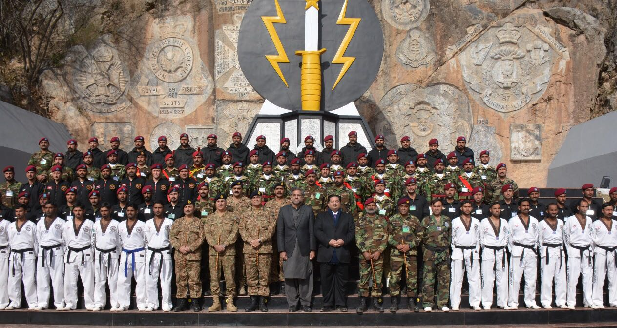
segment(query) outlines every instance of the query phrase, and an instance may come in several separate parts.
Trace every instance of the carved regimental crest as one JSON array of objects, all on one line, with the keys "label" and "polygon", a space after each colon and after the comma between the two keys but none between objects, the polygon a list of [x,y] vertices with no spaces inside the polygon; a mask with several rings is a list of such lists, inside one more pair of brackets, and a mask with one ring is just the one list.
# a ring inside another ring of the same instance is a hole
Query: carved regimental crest
[{"label": "carved regimental crest", "polygon": [[397,49],[396,54],[397,58],[402,64],[411,68],[417,68],[421,66],[430,66],[435,61],[436,57],[434,46],[431,40],[422,32],[416,29],[411,29],[407,36],[400,44]]},{"label": "carved regimental crest", "polygon": [[464,50],[459,57],[462,67],[462,72],[465,84],[476,101],[499,112],[510,112],[518,110],[539,99],[545,91],[551,76],[551,69],[556,58],[560,55],[565,58],[562,46],[549,35],[544,28],[538,26],[522,25],[518,26],[511,22],[507,22],[500,26],[493,27],[481,36]]},{"label": "carved regimental crest", "polygon": [[387,21],[396,28],[405,30],[413,28],[419,25],[427,16],[430,8],[430,4],[429,0],[382,0],[381,4],[382,14],[386,21]]}]

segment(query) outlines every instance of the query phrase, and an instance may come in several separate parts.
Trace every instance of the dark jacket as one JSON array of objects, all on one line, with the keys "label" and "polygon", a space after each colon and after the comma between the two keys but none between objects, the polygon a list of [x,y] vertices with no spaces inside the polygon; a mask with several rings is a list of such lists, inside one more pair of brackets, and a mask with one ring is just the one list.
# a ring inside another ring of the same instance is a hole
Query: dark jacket
[{"label": "dark jacket", "polygon": [[237,148],[232,142],[227,150],[227,151],[231,153],[232,157],[232,163],[239,162],[237,161],[247,164],[250,151],[250,149],[245,145],[241,143]]},{"label": "dark jacket", "polygon": [[204,163],[209,164],[213,164],[217,167],[221,165],[222,161],[221,156],[224,151],[223,149],[215,145],[214,147],[205,147],[201,149],[202,154],[204,162]]},{"label": "dark jacket", "polygon": [[[99,168],[108,162],[107,161],[106,153],[104,153],[98,148],[94,148],[96,149],[92,149],[88,150],[92,153],[93,158],[93,162],[92,165],[98,168]],[[118,155],[118,163],[120,163],[120,158]]]},{"label": "dark jacket", "polygon": [[399,148],[398,151],[399,161],[398,163],[402,165],[406,165],[409,161],[413,161],[415,164],[418,154],[418,152],[412,147],[408,147],[410,148]]},{"label": "dark jacket", "polygon": [[313,150],[314,152],[314,157],[315,159],[314,164],[317,164],[317,161],[320,155],[320,152],[315,148],[314,147],[309,149],[307,147],[303,147],[298,153],[296,157],[300,159],[300,164],[301,166],[305,164],[306,164],[304,158],[306,150]]},{"label": "dark jacket", "polygon": [[475,161],[474,154],[473,150],[467,147],[465,147],[463,151],[464,152],[459,152],[455,147],[454,152],[456,154],[458,161],[458,166],[462,167],[464,159],[470,158]]},{"label": "dark jacket", "polygon": [[141,151],[145,152],[146,160],[146,165],[150,166],[151,164],[152,166],[152,153],[149,151],[144,147],[143,149],[139,150],[137,148],[133,148],[128,154],[128,163],[137,163],[137,158]]},{"label": "dark jacket", "polygon": [[376,148],[374,148],[369,152],[368,157],[369,163],[367,164],[371,167],[374,167],[375,163],[380,159],[385,159],[383,160],[387,162],[387,155],[389,151],[389,149],[388,149],[384,146],[382,150],[380,150]]},{"label": "dark jacket", "polygon": [[320,165],[324,163],[332,164],[331,157],[332,152],[337,149],[333,148],[328,149],[324,148],[320,153],[318,158],[317,161],[317,165]]},{"label": "dark jacket", "polygon": [[168,153],[169,154],[173,152],[167,147],[165,150],[161,150],[159,146],[152,154],[152,163],[155,164],[160,164],[164,166],[165,166],[165,157]]},{"label": "dark jacket", "polygon": [[307,205],[300,205],[299,212],[300,217],[298,227],[294,225],[292,204],[281,207],[279,211],[277,222],[277,243],[279,252],[286,252],[290,258],[295,250],[296,238],[298,241],[299,249],[301,256],[309,256],[310,251],[316,250],[316,240],[314,234],[314,215],[311,207]]},{"label": "dark jacket", "polygon": [[255,144],[254,149],[258,151],[259,161],[260,165],[268,161],[272,163],[275,163],[275,153],[266,145],[265,144],[262,148],[256,146]]},{"label": "dark jacket", "polygon": [[417,193],[413,201],[409,196],[405,196],[406,199],[409,199],[410,203],[410,214],[416,217],[421,221],[425,216],[430,216],[429,205],[427,199],[423,196]]},{"label": "dark jacket", "polygon": [[283,151],[286,158],[286,163],[287,165],[291,165],[291,161],[297,157],[294,153],[288,150],[285,151],[281,150],[279,151]]},{"label": "dark jacket", "polygon": [[433,152],[429,150],[425,154],[427,161],[427,165],[431,170],[434,168],[434,164],[436,160],[440,159],[443,161],[444,165],[448,165],[447,164],[446,156],[439,150],[435,150],[437,151]]},{"label": "dark jacket", "polygon": [[20,192],[27,192],[29,195],[29,207],[34,210],[40,208],[39,200],[39,196],[43,193],[44,189],[44,185],[40,183],[38,181],[31,185],[28,182],[22,183],[21,187]]},{"label": "dark jacket", "polygon": [[[195,151],[195,149],[189,146],[188,148],[181,148],[181,146],[179,146],[174,152],[173,154],[175,167],[180,167],[180,166],[185,164],[190,167],[193,165],[193,160],[192,155]],[[206,164],[208,163],[207,161]]]},{"label": "dark jacket", "polygon": [[145,179],[141,177],[136,177],[132,180],[128,177],[127,177],[119,182],[119,186],[125,185],[128,190],[127,193],[127,202],[137,205],[143,203],[143,198],[142,189],[145,185]]},{"label": "dark jacket", "polygon": [[76,150],[76,151],[71,152],[67,151],[65,154],[64,164],[69,167],[74,171],[75,171],[77,166],[82,162],[82,159],[83,153],[80,152]]},{"label": "dark jacket", "polygon": [[357,162],[357,157],[362,153],[368,154],[367,153],[367,151],[365,147],[358,143],[351,145],[349,142],[347,145],[341,148],[341,154],[343,158],[343,160],[344,166],[349,165],[348,164],[353,162]]},{"label": "dark jacket", "polygon": [[[339,210],[339,216],[337,224],[335,225],[332,211],[328,209],[324,212],[318,214],[314,224],[314,234],[318,244],[317,261],[321,263],[327,263],[331,261],[335,252],[338,262],[343,263],[349,263],[351,258],[350,251],[352,247],[355,234],[355,227],[353,217],[348,213]],[[342,239],[344,242],[343,246],[335,248],[329,245],[329,241],[333,239],[335,240]]]}]

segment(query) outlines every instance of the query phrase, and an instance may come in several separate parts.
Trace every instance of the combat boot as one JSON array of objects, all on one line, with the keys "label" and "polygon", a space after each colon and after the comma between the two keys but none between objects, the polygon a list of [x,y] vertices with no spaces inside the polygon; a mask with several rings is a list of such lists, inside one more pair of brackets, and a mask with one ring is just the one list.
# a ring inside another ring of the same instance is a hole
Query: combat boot
[{"label": "combat boot", "polygon": [[178,301],[176,305],[173,309],[174,312],[178,312],[186,310],[187,300],[186,298],[181,298],[176,300]]},{"label": "combat boot", "polygon": [[367,311],[368,308],[367,303],[367,298],[365,297],[360,297],[360,304],[356,309],[356,313],[361,314],[366,311]]},{"label": "combat boot", "polygon": [[243,285],[242,285],[238,292],[238,295],[243,296],[247,295],[246,287]]},{"label": "combat boot", "polygon": [[246,313],[247,312],[251,312],[255,311],[258,307],[259,306],[258,301],[258,296],[255,296],[251,295],[250,298],[251,302],[249,307],[245,308]]},{"label": "combat boot", "polygon": [[414,297],[408,297],[408,310],[410,311],[419,312],[419,307],[417,302],[416,304],[416,298]]},{"label": "combat boot", "polygon": [[221,304],[218,296],[213,296],[213,305],[208,308],[208,312],[213,312],[220,311],[221,309]]},{"label": "combat boot", "polygon": [[384,312],[383,305],[383,299],[380,297],[376,297],[374,298],[373,299],[373,305],[376,311],[382,313]]},{"label": "combat boot", "polygon": [[198,299],[192,299],[191,306],[194,312],[199,312],[201,311],[201,307]]},{"label": "combat boot", "polygon": [[227,311],[232,312],[237,312],[237,308],[233,303],[233,296],[228,296],[226,300],[226,307]]},{"label": "combat boot", "polygon": [[283,280],[281,283],[280,281],[280,286],[279,288],[280,294],[285,295],[286,295],[285,288],[285,283]]},{"label": "combat boot", "polygon": [[397,296],[392,296],[391,299],[391,303],[390,312],[395,313],[398,309],[398,300]]},{"label": "combat boot", "polygon": [[261,300],[260,305],[259,307],[262,312],[268,312],[268,306],[267,308],[268,298],[265,296],[261,296]]}]

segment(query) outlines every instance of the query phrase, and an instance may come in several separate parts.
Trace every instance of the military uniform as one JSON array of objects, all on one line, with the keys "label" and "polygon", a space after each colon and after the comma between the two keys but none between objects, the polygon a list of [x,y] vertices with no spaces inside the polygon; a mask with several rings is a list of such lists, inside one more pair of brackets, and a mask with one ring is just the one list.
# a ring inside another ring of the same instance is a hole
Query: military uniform
[{"label": "military uniform", "polygon": [[[389,237],[388,242],[391,247],[390,258],[390,296],[396,296],[400,294],[400,285],[403,267],[405,267],[407,291],[407,296],[415,298],[417,295],[417,278],[418,274],[417,255],[418,257],[417,248],[420,242],[419,238],[422,228],[418,218],[409,214],[404,217],[398,213],[389,218]],[[410,248],[406,254],[400,251],[395,247],[402,244],[407,244]]]},{"label": "military uniform", "polygon": [[299,188],[303,190],[305,190],[306,186],[307,186],[303,176],[300,172],[298,175],[292,174],[294,173],[289,173],[285,178],[284,180],[286,185],[286,190],[291,190],[295,188]]},{"label": "military uniform", "polygon": [[275,176],[277,176],[279,180],[283,179],[290,171],[290,167],[287,165],[275,165],[273,168],[273,172]]},{"label": "military uniform", "polygon": [[88,166],[87,169],[87,173],[86,178],[89,180],[94,182],[100,179],[101,177],[101,172],[100,168],[97,168],[93,166]]},{"label": "military uniform", "polygon": [[256,191],[262,192],[265,200],[266,201],[273,197],[273,192],[274,186],[280,181],[274,174],[268,175],[263,174],[260,176],[256,176],[254,181],[251,182],[251,192]]},{"label": "military uniform", "polygon": [[111,164],[110,162],[111,174],[110,176],[116,181],[119,181],[123,179],[124,179],[126,173],[126,169],[124,165],[122,164]]},{"label": "military uniform", "polygon": [[[246,272],[246,278],[248,286],[248,294],[266,297],[270,295],[269,280],[273,250],[271,241],[274,233],[276,222],[273,218],[273,214],[262,207],[258,208],[251,206],[250,209],[244,211],[240,219],[239,228],[239,232],[243,241],[243,249]],[[258,248],[253,248],[250,244],[250,240],[260,239],[260,244]]]},{"label": "military uniform", "polygon": [[[235,277],[235,262],[236,250],[235,245],[238,233],[238,224],[237,215],[227,211],[225,212],[215,212],[209,215],[205,227],[206,239],[209,246],[210,289],[214,299],[213,310],[218,310],[220,307],[218,296],[220,292],[219,284],[222,272],[225,276],[226,295],[228,299],[228,305],[232,303],[236,288]],[[214,248],[215,245],[221,245],[225,246],[225,250],[219,253]],[[218,303],[218,309],[215,307]]]},{"label": "military uniform", "polygon": [[214,211],[214,202],[208,198],[204,199],[200,198],[199,197],[195,203],[195,205],[196,211],[199,213],[200,217],[205,224],[207,217],[207,216],[213,213]]},{"label": "military uniform", "polygon": [[197,181],[197,183],[201,183],[205,178],[206,176],[205,171],[205,167],[206,166],[202,165],[198,167],[192,166],[189,171],[189,176]]},{"label": "military uniform", "polygon": [[386,216],[386,217],[391,215],[395,210],[395,204],[393,200],[389,196],[385,195],[380,196],[374,195],[373,197],[377,205],[378,209],[378,214],[381,215]]},{"label": "military uniform", "polygon": [[228,186],[225,179],[224,178],[214,177],[207,177],[203,180],[208,183],[209,187],[209,196],[212,198],[219,194],[223,194],[227,195],[229,193]]},{"label": "military uniform", "polygon": [[[182,299],[186,298],[188,294],[192,298],[197,299],[202,296],[202,285],[200,279],[201,246],[205,238],[204,224],[196,217],[191,218],[183,217],[175,221],[171,227],[170,236],[170,242],[175,251],[174,255],[175,263],[176,284],[177,288],[176,297]],[[183,246],[187,246],[191,249],[187,254],[183,254],[178,250]]]},{"label": "military uniform", "polygon": [[[359,261],[360,269],[360,279],[358,287],[360,297],[369,297],[369,280],[373,277],[372,294],[373,297],[381,297],[382,293],[383,261],[385,251],[388,245],[388,225],[385,216],[381,215],[377,215],[370,217],[365,213],[361,213],[358,221],[355,226],[355,235],[357,246],[360,251]],[[382,254],[378,260],[366,260],[362,254],[365,252],[373,253],[378,251]]]},{"label": "military uniform", "polygon": [[473,195],[472,190],[477,187],[484,187],[484,183],[479,175],[473,172],[467,173],[462,171],[456,178],[456,183],[458,187],[459,195],[459,199],[471,199]]},{"label": "military uniform", "polygon": [[245,174],[249,177],[253,177],[257,175],[261,172],[262,172],[262,164],[248,164],[247,166],[246,164]]},{"label": "military uniform", "polygon": [[325,197],[326,190],[318,185],[315,184],[311,186],[308,186],[304,189],[305,193],[305,204],[311,206],[313,213],[316,216],[320,212],[321,212],[324,207],[324,205],[327,200]]},{"label": "military uniform", "polygon": [[228,197],[227,200],[227,209],[228,211],[241,213],[251,206],[249,197],[244,196],[239,197],[241,198],[232,197]]},{"label": "military uniform", "polygon": [[179,179],[179,172],[177,168],[176,167],[168,168],[170,167],[165,167],[162,171],[162,175],[168,180],[172,183]]},{"label": "military uniform", "polygon": [[[283,261],[279,257],[279,252],[277,246],[277,238],[272,238],[273,257],[272,262],[271,269],[270,282],[284,282],[283,267]],[[268,213],[273,220],[276,226],[276,222],[280,208],[291,203],[290,198],[284,198],[280,200],[276,198],[274,198],[263,206]]]},{"label": "military uniform", "polygon": [[494,179],[490,184],[486,186],[487,190],[490,194],[490,202],[498,202],[503,201],[503,194],[501,191],[502,186],[510,184],[514,192],[513,198],[515,199],[518,197],[519,191],[518,185],[511,179],[506,177],[503,181],[498,178]]},{"label": "military uniform", "polygon": [[53,166],[54,154],[49,151],[42,151],[34,153],[28,161],[28,165],[34,165],[37,170],[37,175],[43,175],[47,176],[49,169]]},{"label": "military uniform", "polygon": [[216,172],[217,176],[224,178],[229,177],[231,177],[233,174],[233,165],[231,164],[224,164],[217,168]]},{"label": "military uniform", "polygon": [[[69,167],[65,165],[63,165],[62,168],[62,172],[61,176],[63,181],[66,181],[70,183],[74,180],[75,176],[74,171]],[[48,172],[47,177],[47,181],[52,181],[51,172]]]},{"label": "military uniform", "polygon": [[143,166],[137,166],[137,176],[139,176],[146,180],[150,179],[151,175],[151,169],[149,166],[145,165]]},{"label": "military uniform", "polygon": [[497,173],[495,168],[487,164],[486,165],[482,164],[478,164],[478,165],[474,167],[473,172],[480,176],[483,182],[487,185],[491,183],[497,177]]},{"label": "military uniform", "polygon": [[445,197],[444,189],[445,185],[449,183],[455,183],[456,185],[456,180],[451,179],[451,177],[444,173],[440,174],[434,173],[425,180],[422,187],[423,194],[429,202],[435,197]]},{"label": "military uniform", "polygon": [[326,190],[326,196],[324,202],[328,202],[327,201],[330,195],[337,195],[341,197],[341,207],[342,211],[349,213],[356,219],[357,215],[356,194],[349,188],[344,185],[338,187],[334,185]]},{"label": "military uniform", "polygon": [[17,203],[18,196],[20,192],[22,185],[19,181],[13,180],[12,182],[6,181],[0,185],[0,193],[2,200],[2,205],[9,208],[13,208]]},{"label": "military uniform", "polygon": [[450,271],[449,265],[450,261],[451,225],[451,221],[446,215],[440,215],[439,223],[434,215],[424,217],[421,223],[422,228],[420,236],[423,246],[423,279],[422,294],[424,307],[432,307],[435,301],[435,283],[437,282],[437,291],[436,304],[439,309],[447,306],[449,297]]}]

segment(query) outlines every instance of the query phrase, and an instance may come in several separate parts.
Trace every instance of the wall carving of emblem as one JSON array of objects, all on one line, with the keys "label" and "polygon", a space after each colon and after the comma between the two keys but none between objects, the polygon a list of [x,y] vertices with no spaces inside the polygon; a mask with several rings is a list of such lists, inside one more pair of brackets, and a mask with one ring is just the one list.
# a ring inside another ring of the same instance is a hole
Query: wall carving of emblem
[{"label": "wall carving of emblem", "polygon": [[524,161],[539,161],[542,157],[541,150],[542,152],[542,139],[541,135],[542,131],[542,124],[510,124],[510,138],[511,160]]},{"label": "wall carving of emblem", "polygon": [[169,122],[165,122],[156,126],[152,131],[149,138],[150,142],[150,150],[155,151],[158,147],[158,137],[162,136],[166,136],[167,140],[167,146],[173,150],[177,149],[180,145],[180,136],[183,132],[181,127],[173,123]]},{"label": "wall carving of emblem", "polygon": [[397,59],[408,68],[417,68],[421,66],[430,66],[436,59],[435,47],[432,41],[421,31],[417,29],[411,29],[408,33],[405,39],[398,45],[396,52]]},{"label": "wall carving of emblem", "polygon": [[415,27],[421,24],[428,14],[430,9],[430,0],[382,0],[381,4],[382,14],[386,21],[398,29],[407,30]]}]

